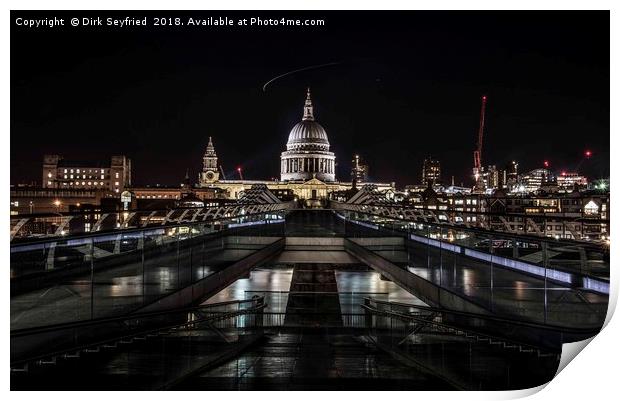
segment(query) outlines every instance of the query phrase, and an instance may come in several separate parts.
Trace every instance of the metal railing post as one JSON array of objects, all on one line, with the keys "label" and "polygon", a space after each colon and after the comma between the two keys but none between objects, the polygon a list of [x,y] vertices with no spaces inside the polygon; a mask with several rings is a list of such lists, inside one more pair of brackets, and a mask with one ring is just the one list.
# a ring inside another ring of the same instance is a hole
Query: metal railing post
[{"label": "metal railing post", "polygon": [[90,315],[92,320],[94,317],[94,238],[95,237],[91,238],[90,247],[90,281],[91,287],[90,306]]}]

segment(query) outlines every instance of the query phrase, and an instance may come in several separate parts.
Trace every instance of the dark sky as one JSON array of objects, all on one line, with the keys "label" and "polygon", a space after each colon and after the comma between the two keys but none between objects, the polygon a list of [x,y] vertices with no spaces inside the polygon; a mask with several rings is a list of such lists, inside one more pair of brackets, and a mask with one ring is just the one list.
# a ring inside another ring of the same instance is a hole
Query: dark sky
[{"label": "dark sky", "polygon": [[[111,154],[126,154],[133,160],[134,184],[177,184],[189,167],[192,179],[199,173],[208,136],[212,136],[221,164],[231,177],[236,166],[243,166],[245,178],[266,179],[279,176],[279,158],[291,127],[301,119],[305,87],[312,87],[316,118],[326,129],[338,162],[337,178],[348,180],[351,156],[356,151],[368,160],[372,179],[404,185],[418,182],[423,158],[430,155],[441,160],[445,181],[455,174],[457,182],[470,184],[481,94],[489,96],[482,163],[502,165],[518,159],[521,171],[539,167],[548,159],[555,170],[576,170],[594,178],[609,177],[609,12],[463,12],[178,12],[138,13],[134,15],[182,17],[241,16],[325,18],[325,27],[216,27],[164,29],[56,29],[28,30],[11,26],[11,183],[39,181],[43,153],[57,153],[77,160],[108,160]],[[294,74],[273,82],[264,93],[261,88],[267,80],[293,69],[332,62],[341,64]],[[69,18],[74,15],[65,11],[40,15]],[[32,17],[36,14],[12,12],[12,22],[19,16]],[[595,154],[589,161],[582,157],[586,148]],[[90,12],[86,15],[107,17],[112,13]]]}]

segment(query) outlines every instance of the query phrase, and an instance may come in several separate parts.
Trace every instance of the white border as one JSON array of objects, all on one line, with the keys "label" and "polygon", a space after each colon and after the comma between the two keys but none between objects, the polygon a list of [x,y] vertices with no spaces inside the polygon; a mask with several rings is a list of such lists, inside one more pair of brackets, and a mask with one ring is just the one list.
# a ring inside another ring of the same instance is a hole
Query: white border
[{"label": "white border", "polygon": [[[10,9],[25,10],[53,9],[120,10],[199,10],[203,9],[224,10],[243,10],[264,9],[268,10],[353,9],[414,9],[427,10],[516,9],[523,10],[592,9],[611,10],[612,37],[611,43],[618,45],[618,29],[614,27],[618,22],[616,1],[553,1],[545,0],[493,1],[485,0],[422,2],[383,0],[379,2],[365,0],[351,1],[331,0],[295,1],[289,0],[237,1],[215,2],[180,0],[169,2],[159,0],[143,1],[117,0],[84,2],[76,1],[12,1],[6,1],[1,42],[3,59],[2,102],[1,114],[4,128],[1,138],[0,155],[5,167],[0,170],[3,203],[8,210],[9,167],[10,153],[9,132],[10,128],[9,111],[10,101],[9,64],[7,60],[9,55]],[[603,332],[588,345],[588,351],[579,354],[575,361],[567,366],[553,381],[533,397],[540,400],[557,399],[607,399],[613,397],[619,380],[616,367],[620,354],[618,345],[620,329],[617,318],[608,323]],[[366,392],[352,394],[303,392],[294,395],[283,392],[270,392],[205,394],[181,393],[184,397],[229,397],[268,399],[331,397],[354,397],[361,400],[373,400],[379,397],[428,397],[434,400],[456,399],[465,400],[512,399],[531,395],[541,388],[511,392],[422,392],[413,394]],[[15,399],[46,398],[69,399],[86,397],[100,399],[111,397],[134,398],[145,396],[160,399],[168,398],[172,394],[160,393],[141,394],[136,392],[115,394],[71,392],[65,393],[36,393],[22,392],[6,394]],[[8,358],[9,352],[9,281],[7,271],[2,284],[6,298],[3,317],[5,339],[2,343],[5,372],[2,386],[7,392],[9,388]],[[614,270],[620,269],[616,252],[612,252],[612,275],[609,319],[615,308],[618,291],[618,280]],[[611,110],[616,110],[618,82],[614,73],[618,69],[617,50],[611,52]],[[5,217],[2,232],[5,237],[4,245],[9,243],[9,219]],[[617,113],[611,112],[611,132],[618,132]],[[1,249],[4,265],[7,270],[9,258],[7,245]],[[611,155],[619,150],[617,138],[611,137]],[[618,172],[619,162],[612,158],[611,169],[613,177]],[[614,220],[611,224],[614,234],[620,229]],[[612,197],[612,209],[617,211],[618,202]]]}]

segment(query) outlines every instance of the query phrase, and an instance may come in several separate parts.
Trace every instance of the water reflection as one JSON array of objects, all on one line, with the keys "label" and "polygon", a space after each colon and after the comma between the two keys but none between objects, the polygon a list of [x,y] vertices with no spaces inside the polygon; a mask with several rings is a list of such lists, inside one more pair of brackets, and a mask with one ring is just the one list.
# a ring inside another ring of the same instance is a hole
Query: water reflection
[{"label": "water reflection", "polygon": [[214,296],[208,299],[204,304],[222,302],[233,300],[249,299],[254,295],[265,295],[265,301],[267,304],[266,312],[285,312],[289,294],[285,294],[290,290],[290,285],[293,272],[293,268],[289,267],[268,267],[266,268],[257,268],[251,271],[249,278],[242,278],[227,287]]}]

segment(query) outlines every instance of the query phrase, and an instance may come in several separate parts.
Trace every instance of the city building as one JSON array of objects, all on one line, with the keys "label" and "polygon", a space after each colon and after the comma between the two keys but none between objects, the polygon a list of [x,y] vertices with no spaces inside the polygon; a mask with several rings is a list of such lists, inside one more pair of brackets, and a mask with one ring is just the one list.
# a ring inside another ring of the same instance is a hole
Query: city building
[{"label": "city building", "polygon": [[333,152],[329,151],[330,145],[326,131],[315,119],[310,90],[308,87],[304,108],[302,120],[291,129],[285,151],[281,155],[281,181],[305,181],[315,178],[323,182],[336,182],[335,174],[336,158]]},{"label": "city building", "polygon": [[106,191],[118,193],[122,192],[125,187],[131,186],[132,169],[131,160],[125,156],[112,156],[109,163],[65,160],[61,155],[45,155],[43,160],[42,177],[42,188],[49,189],[82,189]]},{"label": "city building", "polygon": [[543,168],[539,168],[531,171],[525,174],[519,176],[518,184],[515,188],[516,192],[526,193],[530,193],[538,191],[542,185],[551,182],[555,182],[555,177],[551,171],[547,169]]},{"label": "city building", "polygon": [[559,189],[571,191],[576,188],[580,189],[588,187],[588,182],[587,178],[583,176],[576,173],[571,173],[563,172],[557,176],[557,185]]},{"label": "city building", "polygon": [[[610,206],[609,193],[596,193],[592,191],[575,191],[568,193],[513,194],[498,191],[492,196],[486,198],[487,210],[496,215],[488,217],[491,228],[498,230],[506,230],[507,223],[516,231],[535,231],[546,236],[558,239],[582,239],[596,241],[603,241],[609,239],[609,218]],[[568,224],[562,223],[569,220]]]},{"label": "city building", "polygon": [[441,179],[441,169],[440,162],[429,157],[424,160],[423,165],[422,171],[421,182],[424,187],[429,182],[434,185],[440,183]]},{"label": "city building", "polygon": [[[10,193],[10,215],[58,213],[76,211],[86,205],[100,205],[106,196],[103,191],[91,189],[59,188],[44,188],[28,186],[11,186]],[[107,199],[114,200],[113,196]]]},{"label": "city building", "polygon": [[351,181],[354,181],[358,183],[364,183],[368,181],[368,169],[369,169],[367,164],[363,162],[362,158],[357,154],[355,154],[352,160],[351,177]]}]

